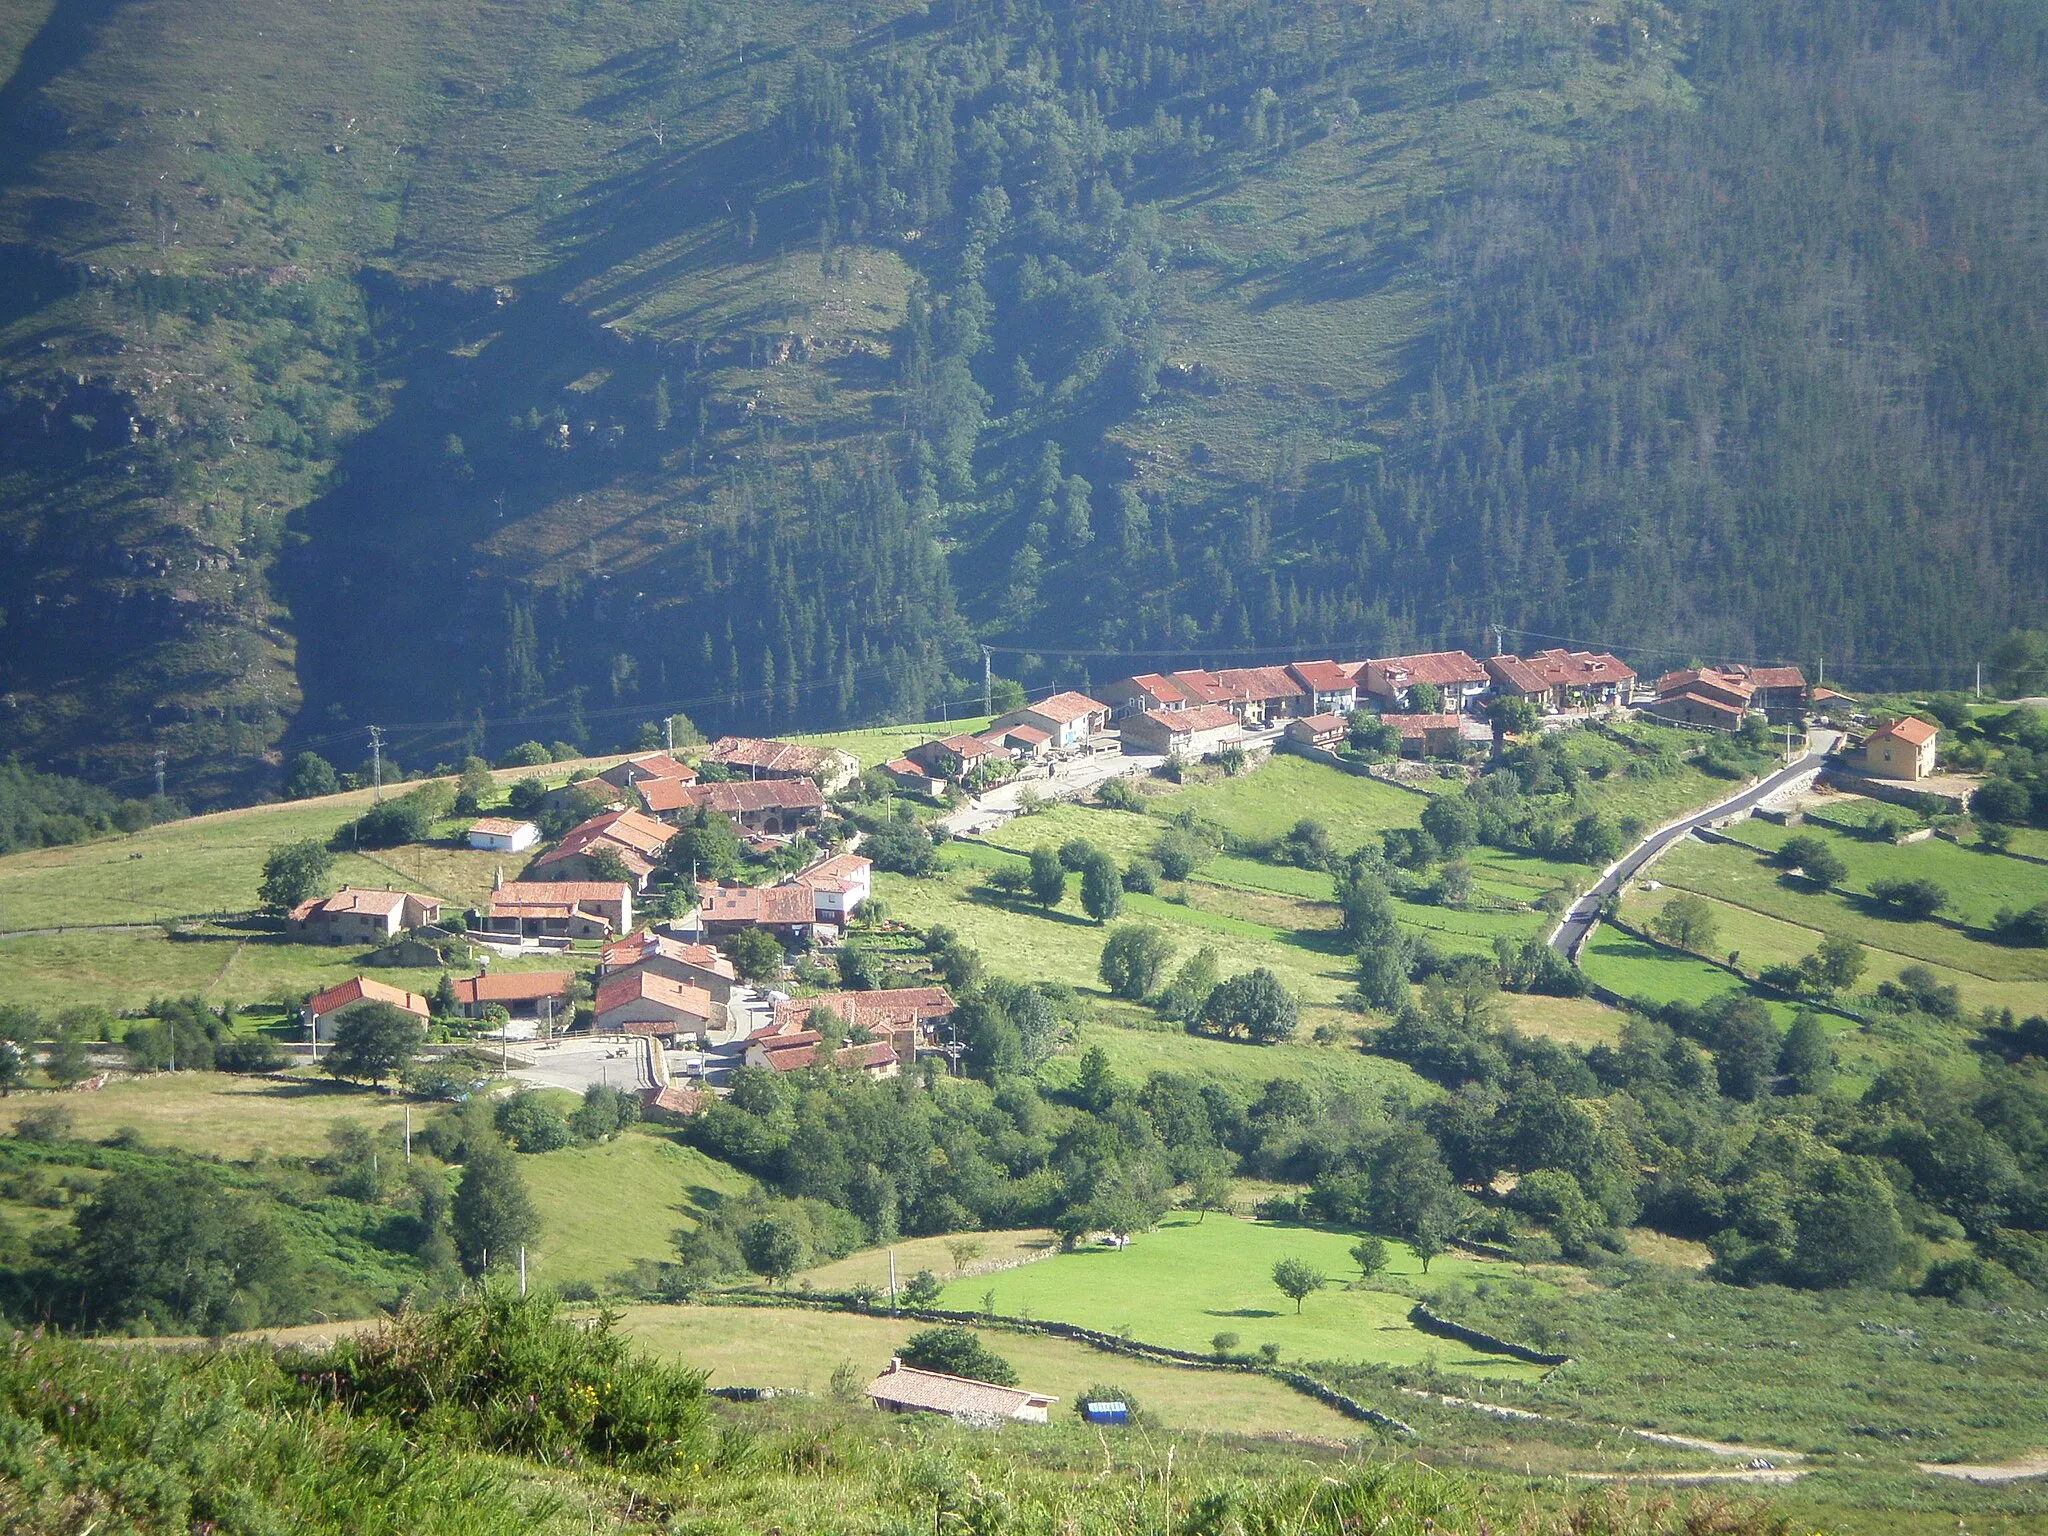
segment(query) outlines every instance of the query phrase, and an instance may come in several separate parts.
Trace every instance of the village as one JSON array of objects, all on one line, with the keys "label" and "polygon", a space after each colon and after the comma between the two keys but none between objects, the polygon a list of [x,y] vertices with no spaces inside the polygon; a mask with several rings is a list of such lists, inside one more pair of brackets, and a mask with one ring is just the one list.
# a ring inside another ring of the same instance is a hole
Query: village
[{"label": "village", "polygon": [[[823,1065],[886,1079],[930,1061],[957,1072],[962,1049],[950,1026],[955,1002],[943,986],[830,985],[854,928],[888,929],[865,839],[834,804],[877,794],[923,808],[939,836],[980,832],[1047,800],[1083,795],[1118,777],[1179,774],[1189,765],[1286,753],[1376,776],[1456,773],[1514,735],[1632,714],[1699,733],[1770,732],[1795,757],[1809,720],[1833,724],[1831,772],[1872,797],[1937,791],[1938,726],[1913,716],[1863,730],[1854,698],[1809,681],[1796,665],[1691,667],[1645,681],[1612,653],[1556,649],[1479,659],[1463,651],[1124,676],[1085,693],[1067,690],[1004,712],[976,731],[936,735],[867,770],[847,751],[729,735],[698,749],[637,753],[548,791],[540,807],[584,814],[550,841],[537,821],[494,813],[468,825],[469,847],[507,856],[485,904],[457,914],[426,894],[349,887],[302,902],[288,914],[288,931],[306,942],[404,947],[408,935],[459,934],[482,964],[434,1000],[359,974],[305,999],[300,1020],[315,1057],[337,1013],[368,999],[427,1020],[452,1013],[523,1053],[530,1081],[579,1090],[601,1080],[637,1089],[651,1114],[688,1115],[744,1066],[784,1073]],[[752,861],[749,878],[676,863],[684,832],[717,824]],[[561,968],[490,968],[490,960],[564,956]],[[595,959],[588,980],[566,960],[573,951]]]}]

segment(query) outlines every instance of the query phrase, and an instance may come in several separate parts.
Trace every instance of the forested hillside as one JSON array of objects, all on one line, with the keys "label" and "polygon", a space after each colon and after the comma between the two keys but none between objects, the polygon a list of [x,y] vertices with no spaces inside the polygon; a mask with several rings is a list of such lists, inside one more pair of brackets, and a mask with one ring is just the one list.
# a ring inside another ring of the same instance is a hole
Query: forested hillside
[{"label": "forested hillside", "polygon": [[[1550,0],[824,3],[813,0],[580,0],[574,5],[271,7],[244,0],[26,0],[0,20],[0,524],[0,747],[141,793],[155,747],[191,793],[260,786],[291,744],[352,761],[380,722],[407,763],[535,737],[609,746],[667,708],[762,729],[915,715],[979,689],[977,643],[1188,657],[1478,643],[1485,622],[1615,646],[1642,668],[1693,655],[1818,657],[1852,683],[1953,685],[1999,632],[2041,622],[2048,562],[2048,23],[2022,0],[1570,6]],[[1004,666],[1035,684],[1129,667],[1022,654]]]}]

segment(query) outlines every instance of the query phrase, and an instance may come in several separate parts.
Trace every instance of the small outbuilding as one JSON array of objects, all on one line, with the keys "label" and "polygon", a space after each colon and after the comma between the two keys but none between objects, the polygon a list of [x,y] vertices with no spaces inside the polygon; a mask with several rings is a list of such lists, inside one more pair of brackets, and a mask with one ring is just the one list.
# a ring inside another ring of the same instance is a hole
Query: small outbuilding
[{"label": "small outbuilding", "polygon": [[865,1395],[879,1407],[898,1412],[926,1411],[969,1420],[1011,1420],[1046,1424],[1050,1407],[1059,1400],[1054,1396],[1021,1388],[1005,1387],[905,1365],[893,1357],[887,1369],[868,1385]]},{"label": "small outbuilding", "polygon": [[522,852],[534,846],[540,838],[540,828],[534,822],[504,818],[482,818],[472,824],[467,835],[468,847],[477,850],[512,853]]}]

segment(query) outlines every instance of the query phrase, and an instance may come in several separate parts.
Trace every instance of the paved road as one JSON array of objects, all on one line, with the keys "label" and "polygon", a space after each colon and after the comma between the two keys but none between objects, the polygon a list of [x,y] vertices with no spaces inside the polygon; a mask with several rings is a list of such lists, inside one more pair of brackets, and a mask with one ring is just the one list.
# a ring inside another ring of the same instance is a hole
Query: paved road
[{"label": "paved road", "polygon": [[631,1092],[654,1086],[646,1037],[596,1040],[570,1037],[539,1046],[522,1046],[519,1052],[533,1064],[529,1067],[512,1071],[512,1077],[531,1086],[560,1088],[579,1093],[590,1084],[602,1082]]},{"label": "paved road", "polygon": [[1018,814],[1024,789],[1028,787],[1043,799],[1080,799],[1111,777],[1149,774],[1165,760],[1159,755],[1101,752],[1081,754],[1059,761],[1051,777],[1039,768],[1027,768],[1018,778],[976,797],[969,805],[943,818],[948,830],[956,834],[976,834],[997,827]]},{"label": "paved road", "polygon": [[1750,788],[1650,834],[1621,857],[1586,894],[1576,901],[1548,941],[1553,950],[1572,958],[1596,924],[1607,898],[1619,891],[1644,865],[1672,844],[1707,823],[1760,804],[1800,776],[1817,772],[1838,738],[1831,733],[1817,731],[1810,734],[1808,753]]}]

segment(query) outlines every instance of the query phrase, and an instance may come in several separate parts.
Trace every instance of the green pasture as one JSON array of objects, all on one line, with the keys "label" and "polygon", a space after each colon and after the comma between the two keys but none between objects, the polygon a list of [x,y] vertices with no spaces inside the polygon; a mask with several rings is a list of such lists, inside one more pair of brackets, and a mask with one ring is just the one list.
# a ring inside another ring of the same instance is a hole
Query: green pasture
[{"label": "green pasture", "polygon": [[[925,1323],[799,1308],[633,1306],[623,1309],[622,1328],[646,1349],[707,1372],[710,1385],[788,1386],[826,1397],[837,1369],[850,1362],[862,1388]],[[1075,1398],[1099,1382],[1119,1385],[1165,1428],[1215,1434],[1309,1436],[1325,1439],[1360,1439],[1365,1427],[1267,1377],[1251,1374],[1192,1370],[1150,1364],[1098,1351],[1081,1344],[1038,1335],[987,1328],[980,1333],[983,1342],[1017,1368],[1023,1385],[1058,1397],[1051,1413],[1064,1420],[1073,1418]]]},{"label": "green pasture", "polygon": [[[1945,914],[1978,929],[1986,926],[2000,907],[2025,908],[2048,899],[2048,866],[1973,847],[1962,847],[1939,838],[1898,845],[1815,826],[1784,827],[1756,818],[1729,829],[1744,841],[1774,850],[1791,837],[1803,835],[1819,838],[1841,857],[1849,872],[1843,885],[1855,892],[1866,891],[1874,881],[1886,879],[1929,879],[1943,887],[1952,904]],[[2035,953],[2043,978],[2048,980],[2048,954]]]},{"label": "green pasture", "polygon": [[864,770],[901,756],[910,747],[951,734],[976,732],[986,726],[992,717],[973,714],[942,721],[910,723],[839,732],[791,736],[787,739],[811,746],[844,750],[856,758]]},{"label": "green pasture", "polygon": [[1389,828],[1416,824],[1428,795],[1348,773],[1289,754],[1276,754],[1254,771],[1160,797],[1156,809],[1167,814],[1184,809],[1248,841],[1278,839],[1304,817],[1322,822],[1338,849],[1348,851]]},{"label": "green pasture", "polygon": [[[407,1103],[398,1096],[335,1081],[304,1067],[284,1076],[250,1077],[206,1071],[115,1078],[97,1091],[15,1093],[0,1103],[0,1122],[10,1129],[23,1113],[56,1104],[71,1112],[77,1137],[100,1141],[127,1127],[139,1131],[144,1142],[242,1161],[258,1151],[298,1156],[316,1155],[325,1149],[328,1131],[340,1121],[353,1120],[388,1132],[402,1126]],[[413,1104],[414,1127],[423,1125],[428,1106]]]},{"label": "green pasture", "polygon": [[[1153,1231],[1137,1234],[1122,1251],[1094,1245],[1000,1274],[962,1278],[947,1285],[938,1305],[959,1310],[982,1310],[989,1291],[997,1314],[1061,1320],[1182,1349],[1206,1351],[1217,1332],[1236,1333],[1243,1351],[1274,1343],[1285,1360],[1339,1359],[1414,1366],[1433,1359],[1444,1370],[1523,1381],[1541,1375],[1540,1368],[1423,1333],[1407,1322],[1421,1266],[1402,1244],[1389,1242],[1391,1264],[1368,1290],[1344,1288],[1358,1273],[1346,1251],[1357,1237],[1316,1227],[1174,1212]],[[1274,1264],[1292,1256],[1323,1270],[1335,1284],[1307,1297],[1300,1311],[1270,1281]],[[1432,1262],[1429,1282],[1517,1274],[1512,1266],[1461,1255],[1445,1255]]]},{"label": "green pasture", "polygon": [[[1130,1005],[1107,1005],[1081,1029],[1074,1051],[1055,1058],[1040,1069],[1042,1078],[1056,1086],[1072,1081],[1082,1051],[1101,1046],[1114,1072],[1136,1084],[1158,1071],[1233,1085],[1241,1093],[1254,1096],[1265,1082],[1277,1078],[1346,1089],[1375,1096],[1394,1090],[1416,1101],[1436,1096],[1438,1090],[1401,1063],[1363,1053],[1350,1043],[1321,1046],[1305,1043],[1307,1028],[1295,1043],[1267,1046],[1222,1041],[1190,1034]],[[1364,1022],[1356,1015],[1342,1015],[1352,1026]]]},{"label": "green pasture", "polygon": [[693,1226],[705,1203],[748,1190],[753,1181],[735,1169],[644,1125],[603,1144],[524,1156],[517,1159],[541,1222],[541,1233],[529,1262],[539,1282],[556,1285],[583,1283],[600,1286],[638,1260],[672,1260],[677,1234]]},{"label": "green pasture", "polygon": [[[1728,972],[1701,959],[1660,947],[1603,925],[1596,928],[1582,947],[1578,963],[1592,980],[1627,998],[1640,997],[1662,1002],[1681,1001],[1700,1006],[1727,992],[1749,990]],[[1764,1000],[1782,1024],[1789,1025],[1795,1010],[1774,1000]]]}]

